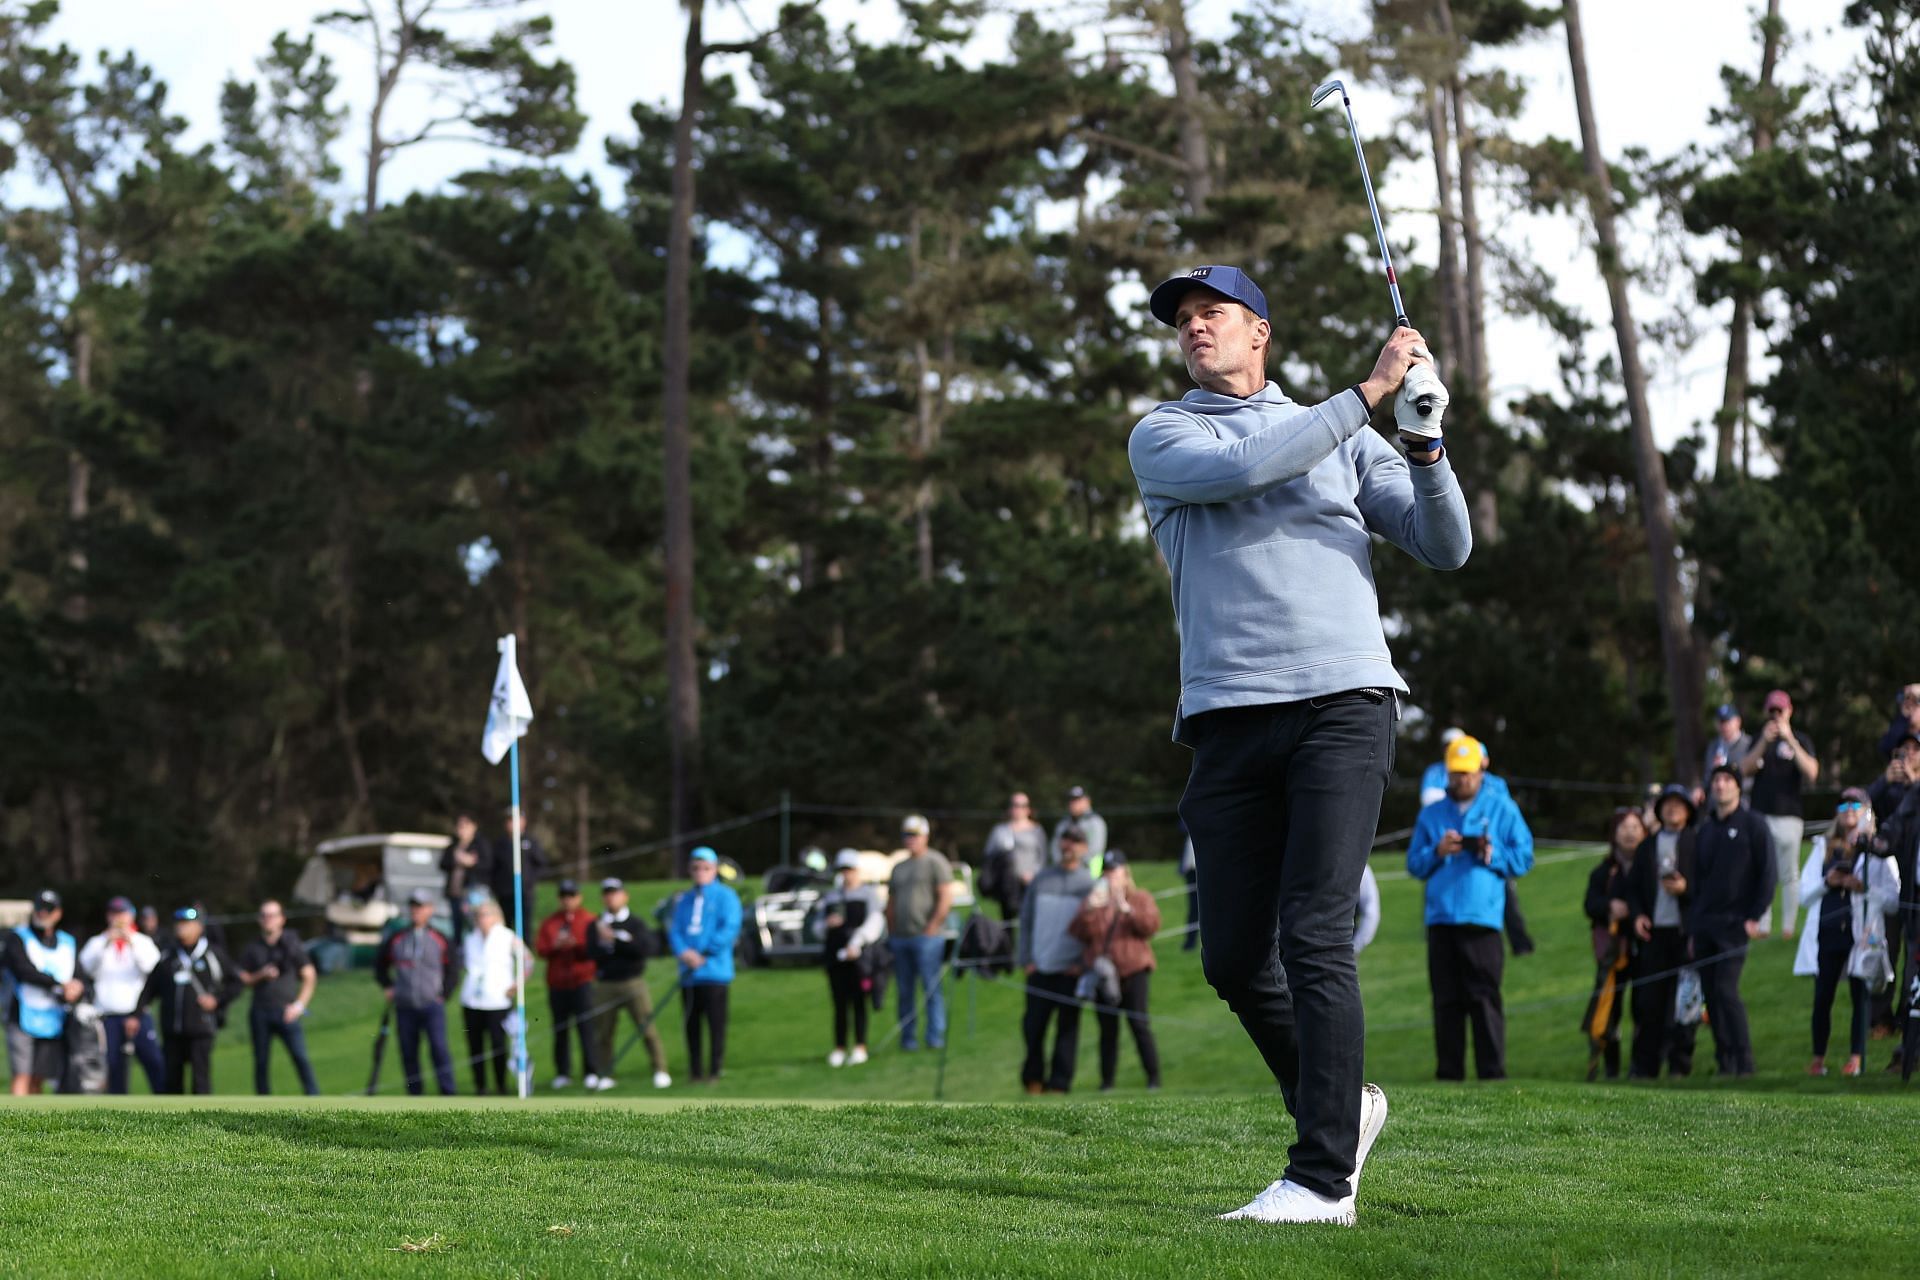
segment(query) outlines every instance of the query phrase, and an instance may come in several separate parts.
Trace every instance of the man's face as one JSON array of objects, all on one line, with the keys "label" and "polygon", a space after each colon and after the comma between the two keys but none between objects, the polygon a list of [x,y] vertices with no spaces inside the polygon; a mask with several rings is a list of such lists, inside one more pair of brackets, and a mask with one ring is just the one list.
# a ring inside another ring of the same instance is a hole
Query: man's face
[{"label": "man's face", "polygon": [[1450,798],[1459,803],[1467,803],[1476,798],[1484,782],[1484,770],[1477,770],[1470,772],[1452,772],[1448,773],[1447,792]]},{"label": "man's face", "polygon": [[1669,796],[1661,802],[1658,809],[1658,815],[1664,829],[1677,832],[1685,828],[1689,814],[1688,804],[1676,796]]},{"label": "man's face", "polygon": [[1920,777],[1920,744],[1912,741],[1905,741],[1897,750],[1896,754],[1903,764],[1910,778]]},{"label": "man's face", "polygon": [[1061,860],[1062,866],[1069,870],[1076,869],[1081,863],[1085,855],[1087,847],[1084,842],[1071,839],[1061,841]]},{"label": "man's face", "polygon": [[1070,799],[1068,808],[1071,815],[1077,817],[1084,816],[1091,811],[1091,798],[1083,795]]},{"label": "man's face", "polygon": [[270,938],[278,935],[284,927],[285,920],[282,908],[276,903],[271,902],[263,905],[258,914],[259,923],[263,934]]},{"label": "man's face", "polygon": [[456,818],[455,827],[457,837],[460,843],[470,843],[477,834],[477,825],[470,816],[463,814]]},{"label": "man's face", "polygon": [[1736,715],[1725,720],[1720,721],[1719,726],[1720,735],[1723,740],[1730,743],[1738,739],[1742,732],[1742,718]]},{"label": "man's face", "polygon": [[577,912],[581,907],[582,899],[579,893],[560,895],[558,899],[561,909],[569,913]]},{"label": "man's face", "polygon": [[917,855],[925,853],[929,846],[929,836],[925,834],[903,834],[903,846],[910,854]]},{"label": "man's face", "polygon": [[109,912],[107,917],[109,928],[125,933],[133,931],[134,918],[132,912],[128,911]]},{"label": "man's face", "polygon": [[410,904],[409,912],[412,925],[416,928],[425,928],[430,924],[434,911],[434,905],[427,903]]},{"label": "man's face", "polygon": [[1178,345],[1191,378],[1203,386],[1252,370],[1263,368],[1271,327],[1246,307],[1212,290],[1202,287],[1191,289],[1181,301],[1175,314]]},{"label": "man's face", "polygon": [[1711,786],[1711,794],[1717,808],[1723,811],[1729,811],[1738,804],[1741,792],[1740,783],[1730,774],[1723,771],[1714,774]]},{"label": "man's face", "polygon": [[717,864],[706,860],[696,860],[691,865],[691,872],[693,883],[701,887],[710,884],[717,878]]},{"label": "man's face", "polygon": [[616,914],[626,907],[628,900],[628,893],[624,889],[602,890],[602,900],[603,906],[608,912]]},{"label": "man's face", "polygon": [[1768,721],[1776,721],[1783,727],[1789,724],[1791,719],[1791,712],[1790,708],[1775,706],[1767,709],[1766,713]]},{"label": "man's face", "polygon": [[62,918],[63,912],[61,908],[56,907],[45,909],[36,908],[32,913],[32,919],[35,927],[43,931],[54,928]]},{"label": "man's face", "polygon": [[182,946],[190,949],[200,940],[203,930],[202,922],[197,919],[175,921],[174,929],[175,937]]}]

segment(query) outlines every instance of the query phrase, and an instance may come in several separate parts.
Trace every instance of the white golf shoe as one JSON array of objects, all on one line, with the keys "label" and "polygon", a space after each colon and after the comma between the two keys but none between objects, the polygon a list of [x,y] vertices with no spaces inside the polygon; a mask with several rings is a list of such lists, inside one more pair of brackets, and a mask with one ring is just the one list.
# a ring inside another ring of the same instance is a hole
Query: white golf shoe
[{"label": "white golf shoe", "polygon": [[1276,1224],[1287,1223],[1324,1224],[1352,1227],[1355,1222],[1355,1205],[1353,1196],[1336,1199],[1326,1197],[1285,1179],[1273,1183],[1240,1210],[1218,1215],[1223,1220],[1247,1220]]},{"label": "white golf shoe", "polygon": [[1362,1171],[1370,1153],[1387,1119],[1388,1103],[1383,1091],[1376,1085],[1370,1083],[1362,1086],[1360,1124],[1355,1167],[1350,1180],[1351,1189],[1357,1195]]},{"label": "white golf shoe", "polygon": [[869,1059],[869,1054],[865,1047],[856,1046],[852,1051],[848,1059],[849,1064],[854,1066],[865,1064]]},{"label": "white golf shoe", "polygon": [[830,1052],[827,1058],[828,1065],[833,1068],[839,1068],[845,1065],[848,1059],[846,1051],[837,1047]]},{"label": "white golf shoe", "polygon": [[653,1073],[651,1084],[656,1089],[665,1089],[670,1087],[672,1083],[672,1077],[666,1071],[657,1071]]},{"label": "white golf shoe", "polygon": [[587,1091],[594,1091],[598,1089],[600,1078],[597,1074],[590,1073],[584,1077],[583,1086]]},{"label": "white golf shoe", "polygon": [[557,1075],[550,1080],[550,1087],[555,1090],[564,1089],[570,1087],[572,1083],[571,1077],[565,1075]]},{"label": "white golf shoe", "polygon": [[601,1076],[594,1088],[598,1091],[609,1091],[615,1088],[617,1083],[614,1077],[608,1076]]}]

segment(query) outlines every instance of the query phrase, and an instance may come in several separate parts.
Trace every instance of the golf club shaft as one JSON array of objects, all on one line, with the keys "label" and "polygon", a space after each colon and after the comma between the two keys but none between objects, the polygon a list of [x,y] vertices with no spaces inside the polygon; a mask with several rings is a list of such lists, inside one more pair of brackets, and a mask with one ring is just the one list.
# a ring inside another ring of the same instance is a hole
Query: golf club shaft
[{"label": "golf club shaft", "polygon": [[1411,327],[1398,283],[1396,271],[1392,260],[1367,162],[1352,111],[1350,99],[1342,86],[1340,94],[1363,183],[1363,187],[1388,284],[1396,326]]}]

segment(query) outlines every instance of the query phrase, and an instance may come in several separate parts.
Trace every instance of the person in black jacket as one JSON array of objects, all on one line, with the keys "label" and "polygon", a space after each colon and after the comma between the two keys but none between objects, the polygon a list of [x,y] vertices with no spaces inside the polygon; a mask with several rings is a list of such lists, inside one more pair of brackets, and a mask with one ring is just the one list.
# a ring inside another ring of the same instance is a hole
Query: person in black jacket
[{"label": "person in black jacket", "polygon": [[601,884],[603,912],[595,922],[587,950],[598,966],[591,1003],[598,1011],[595,1022],[598,1061],[605,1075],[586,1077],[586,1088],[603,1091],[616,1087],[614,1041],[623,1011],[641,1034],[649,1056],[654,1088],[664,1089],[672,1085],[663,1041],[655,1024],[655,1010],[644,972],[648,958],[661,953],[657,933],[638,915],[631,911],[628,894],[621,879],[609,876]]},{"label": "person in black jacket", "polygon": [[1626,1000],[1632,929],[1629,878],[1646,840],[1646,826],[1638,808],[1617,809],[1610,826],[1608,853],[1590,875],[1583,905],[1590,923],[1593,950],[1597,968],[1595,986],[1582,1025],[1590,1046],[1588,1081],[1597,1080],[1603,1061],[1607,1080],[1618,1079],[1621,1059],[1619,1025]]},{"label": "person in black jacket", "polygon": [[1889,948],[1898,969],[1904,952],[1904,967],[1893,991],[1891,1020],[1903,1028],[1903,1044],[1896,1048],[1886,1069],[1910,1077],[1915,1066],[1920,1066],[1915,1052],[1920,1049],[1920,885],[1915,885],[1916,867],[1920,865],[1920,784],[1909,788],[1891,817],[1881,824],[1871,846],[1875,854],[1892,859],[1900,877],[1900,906],[1889,922]]},{"label": "person in black jacket", "polygon": [[237,967],[222,947],[205,936],[199,908],[185,907],[175,912],[174,939],[149,975],[138,1002],[141,1009],[158,999],[168,1093],[184,1093],[187,1066],[193,1068],[195,1095],[212,1093],[211,1050],[226,1010],[242,989]]},{"label": "person in black jacket", "polygon": [[[517,813],[509,806],[506,812],[508,831],[491,844],[490,885],[493,898],[501,905],[504,924],[524,937],[531,938],[538,923],[535,908],[536,885],[552,866],[539,840],[526,831],[524,813]],[[521,917],[516,921],[514,911],[514,842],[517,837],[521,852]]]},{"label": "person in black jacket", "polygon": [[1664,789],[1656,807],[1661,825],[1636,858],[1628,875],[1628,899],[1634,914],[1632,931],[1637,942],[1632,991],[1634,1030],[1628,1078],[1651,1079],[1657,1077],[1664,1058],[1673,1077],[1685,1077],[1691,1073],[1697,1027],[1674,1020],[1680,970],[1688,960],[1684,919],[1695,871],[1696,812],[1689,789],[1677,782]]},{"label": "person in black jacket", "polygon": [[492,852],[488,841],[482,835],[471,811],[462,810],[455,816],[455,841],[444,850],[438,868],[446,875],[445,894],[450,906],[453,933],[451,941],[457,952],[471,923],[468,912],[470,892],[475,888],[490,889],[492,882]]},{"label": "person in black jacket", "polygon": [[1746,1010],[1739,992],[1739,979],[1751,941],[1762,934],[1775,888],[1775,861],[1768,827],[1759,814],[1741,807],[1739,776],[1732,768],[1716,768],[1710,782],[1711,810],[1702,823],[1695,847],[1696,871],[1686,925],[1701,981],[1721,1075],[1751,1077],[1755,1068]]}]

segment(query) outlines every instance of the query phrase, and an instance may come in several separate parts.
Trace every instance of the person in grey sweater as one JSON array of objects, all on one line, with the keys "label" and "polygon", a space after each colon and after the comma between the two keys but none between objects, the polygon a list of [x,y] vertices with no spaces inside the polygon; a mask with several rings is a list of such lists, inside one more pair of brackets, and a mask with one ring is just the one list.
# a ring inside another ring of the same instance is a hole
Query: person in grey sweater
[{"label": "person in grey sweater", "polygon": [[[1077,1046],[1081,1006],[1075,994],[1084,946],[1069,931],[1094,883],[1084,864],[1088,843],[1084,831],[1071,826],[1060,834],[1060,864],[1041,869],[1029,886],[1020,917],[1016,961],[1026,976],[1027,996],[1022,1026],[1027,1049],[1021,1079],[1028,1094],[1069,1092],[1077,1063]],[[1056,1019],[1057,1027],[1050,1067],[1045,1052],[1045,1038],[1049,1021]]]},{"label": "person in grey sweater", "polygon": [[993,888],[991,896],[1000,903],[1004,921],[1018,918],[1028,884],[1049,859],[1047,831],[1033,816],[1030,798],[1025,792],[1016,792],[1009,799],[1006,819],[992,827],[983,850],[983,866],[993,869]]},{"label": "person in grey sweater", "polygon": [[[1152,535],[1170,570],[1180,649],[1180,693],[1173,737],[1196,752],[1180,811],[1196,850],[1205,976],[1243,1023],[1279,1083],[1298,1130],[1283,1176],[1232,1216],[1273,1223],[1354,1222],[1354,1189],[1385,1114],[1385,1096],[1363,1079],[1363,1019],[1353,948],[1357,895],[1387,783],[1403,682],[1388,651],[1371,564],[1377,536],[1434,569],[1458,569],[1472,549],[1467,507],[1443,445],[1444,387],[1422,413],[1404,389],[1410,371],[1432,362],[1422,336],[1408,327],[1396,329],[1365,380],[1313,405],[1297,405],[1265,374],[1273,335],[1265,296],[1240,268],[1215,265],[1193,268],[1158,285],[1148,303],[1155,318],[1172,327],[1195,390],[1153,408],[1133,428],[1127,448]],[[1375,411],[1391,400],[1405,454],[1368,427]]]},{"label": "person in grey sweater", "polygon": [[1060,862],[1060,842],[1062,834],[1070,827],[1077,827],[1086,838],[1087,846],[1083,861],[1091,876],[1097,880],[1102,874],[1104,858],[1108,845],[1108,829],[1104,817],[1095,812],[1091,798],[1084,787],[1074,784],[1066,793],[1068,812],[1056,825],[1050,848],[1050,858],[1056,864]]}]

